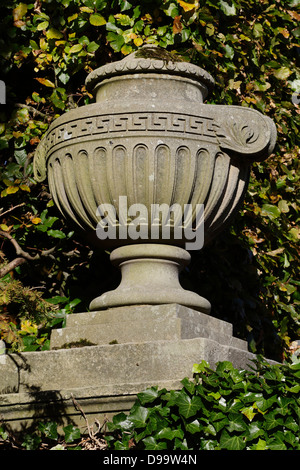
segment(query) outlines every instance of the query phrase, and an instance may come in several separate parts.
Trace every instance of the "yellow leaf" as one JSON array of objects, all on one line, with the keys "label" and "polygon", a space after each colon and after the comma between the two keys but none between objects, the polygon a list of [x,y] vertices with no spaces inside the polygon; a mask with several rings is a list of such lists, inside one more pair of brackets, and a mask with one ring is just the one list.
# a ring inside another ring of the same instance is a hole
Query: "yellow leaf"
[{"label": "yellow leaf", "polygon": [[48,44],[45,38],[41,38],[39,42],[40,47],[42,50],[46,50],[48,46]]},{"label": "yellow leaf", "polygon": [[38,217],[34,217],[36,218],[31,219],[31,222],[36,225],[37,224],[41,223],[41,219]]},{"label": "yellow leaf", "polygon": [[80,11],[88,13],[93,13],[94,10],[88,7],[80,7]]},{"label": "yellow leaf", "polygon": [[4,178],[3,181],[6,186],[8,186],[8,187],[13,185],[13,182],[10,180],[6,178]]},{"label": "yellow leaf", "polygon": [[24,191],[30,192],[31,191],[29,187],[27,185],[23,184],[21,186],[20,184],[20,189]]},{"label": "yellow leaf", "polygon": [[63,33],[54,28],[50,28],[46,33],[47,39],[59,39],[63,38]]},{"label": "yellow leaf", "polygon": [[9,231],[9,227],[5,224],[0,224],[0,226],[1,230],[6,232]]},{"label": "yellow leaf", "polygon": [[20,3],[13,11],[13,17],[15,22],[21,19],[27,12],[27,5],[23,3]]},{"label": "yellow leaf", "polygon": [[38,328],[36,324],[32,324],[29,320],[22,320],[21,323],[21,331],[25,333],[32,334],[37,334]]},{"label": "yellow leaf", "polygon": [[16,193],[19,189],[19,187],[15,186],[10,186],[6,189],[6,193],[8,194],[12,194]]},{"label": "yellow leaf", "polygon": [[210,36],[214,35],[215,29],[213,25],[214,24],[208,23],[206,27],[206,32],[208,36]]},{"label": "yellow leaf", "polygon": [[22,136],[23,134],[23,132],[19,131],[13,131],[13,135],[16,139]]},{"label": "yellow leaf", "polygon": [[69,23],[74,20],[78,17],[78,13],[76,13],[72,15],[67,18],[67,20]]},{"label": "yellow leaf", "polygon": [[42,84],[48,87],[50,87],[55,88],[55,87],[54,83],[49,80],[45,78],[36,78],[36,80],[40,82]]},{"label": "yellow leaf", "polygon": [[134,39],[134,44],[139,47],[140,46],[143,44],[143,39],[139,37],[138,37]]},{"label": "yellow leaf", "polygon": [[250,407],[246,407],[240,410],[249,420],[251,422],[256,414],[256,413],[253,406],[248,406]]},{"label": "yellow leaf", "polygon": [[181,6],[184,10],[186,12],[190,11],[199,7],[199,2],[197,1],[194,3],[189,3],[182,0],[177,0],[177,1]]},{"label": "yellow leaf", "polygon": [[106,24],[106,20],[105,19],[102,15],[98,14],[92,14],[89,19],[90,23],[95,26],[101,26]]}]

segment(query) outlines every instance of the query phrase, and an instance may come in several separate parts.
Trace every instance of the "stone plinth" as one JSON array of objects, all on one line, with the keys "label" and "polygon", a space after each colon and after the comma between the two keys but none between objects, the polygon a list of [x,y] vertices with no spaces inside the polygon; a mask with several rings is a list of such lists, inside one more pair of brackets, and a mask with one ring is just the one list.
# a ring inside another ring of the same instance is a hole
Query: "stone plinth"
[{"label": "stone plinth", "polygon": [[[229,360],[236,368],[247,368],[255,356],[248,351],[246,342],[232,336],[232,325],[202,313],[176,304],[171,305],[123,307],[99,312],[89,312],[69,315],[66,328],[53,331],[50,351],[24,353],[0,356],[0,414],[14,427],[26,426],[36,419],[61,419],[65,423],[84,424],[79,413],[73,406],[72,396],[80,403],[92,423],[95,417],[100,420],[122,411],[130,410],[138,393],[155,384],[160,388],[174,389],[180,387],[180,381],[185,377],[191,377],[193,364],[205,360],[213,367],[219,361]],[[68,347],[73,343],[87,341],[95,345],[73,348]]]},{"label": "stone plinth", "polygon": [[66,347],[68,343],[89,341],[95,345],[154,342],[161,341],[176,341],[197,338],[209,338],[221,344],[233,347],[247,351],[247,343],[232,336],[232,328],[231,324],[208,315],[177,304],[163,305],[146,305],[115,308],[96,312],[88,312],[67,316],[66,328],[53,330],[51,337],[51,349]]}]

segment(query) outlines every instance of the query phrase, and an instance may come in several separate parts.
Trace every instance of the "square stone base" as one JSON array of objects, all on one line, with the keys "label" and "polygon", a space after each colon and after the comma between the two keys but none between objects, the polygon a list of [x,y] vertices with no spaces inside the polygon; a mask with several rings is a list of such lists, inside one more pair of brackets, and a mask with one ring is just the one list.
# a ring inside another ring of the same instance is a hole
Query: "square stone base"
[{"label": "square stone base", "polygon": [[[122,307],[104,311],[73,314],[68,317],[66,328],[52,331],[50,351],[24,353],[0,356],[0,413],[3,419],[16,429],[29,426],[33,421],[50,419],[63,424],[70,423],[77,425],[85,425],[80,412],[74,408],[74,399],[79,403],[91,423],[97,418],[100,422],[121,411],[128,411],[134,403],[136,394],[155,384],[160,388],[175,389],[181,387],[181,380],[186,377],[192,377],[192,365],[205,359],[213,368],[218,361],[231,361],[236,368],[248,368],[255,356],[247,351],[247,343],[232,336],[232,325],[228,323],[180,305],[171,305]],[[71,348],[71,345],[94,344],[89,346]]]}]

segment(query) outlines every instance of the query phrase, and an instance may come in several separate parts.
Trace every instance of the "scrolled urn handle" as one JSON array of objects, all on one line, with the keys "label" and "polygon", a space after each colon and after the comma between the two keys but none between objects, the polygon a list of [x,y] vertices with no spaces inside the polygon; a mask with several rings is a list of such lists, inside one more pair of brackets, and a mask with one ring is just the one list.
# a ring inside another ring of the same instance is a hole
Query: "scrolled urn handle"
[{"label": "scrolled urn handle", "polygon": [[223,150],[229,150],[240,155],[244,155],[254,161],[262,160],[268,157],[272,152],[275,146],[277,134],[276,128],[274,122],[268,117],[263,115],[259,112],[250,108],[246,108],[235,106],[225,106],[205,105],[210,108],[214,115],[215,127],[215,131],[219,141],[220,148]]},{"label": "scrolled urn handle", "polygon": [[46,146],[46,140],[45,136],[44,136],[36,148],[33,163],[34,176],[37,182],[41,182],[45,180],[47,171],[46,166],[46,155],[47,151]]}]

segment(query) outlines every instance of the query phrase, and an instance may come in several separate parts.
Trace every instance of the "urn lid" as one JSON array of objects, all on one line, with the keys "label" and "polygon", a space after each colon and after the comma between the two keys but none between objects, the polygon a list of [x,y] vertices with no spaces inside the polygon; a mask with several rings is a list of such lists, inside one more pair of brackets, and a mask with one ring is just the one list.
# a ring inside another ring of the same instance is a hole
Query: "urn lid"
[{"label": "urn lid", "polygon": [[96,69],[87,76],[86,83],[87,88],[91,93],[95,86],[105,79],[117,76],[133,74],[159,73],[178,76],[185,77],[198,81],[208,89],[211,89],[214,85],[214,80],[211,75],[199,66],[183,61],[173,53],[154,45],[146,45],[119,61],[107,64]]}]

